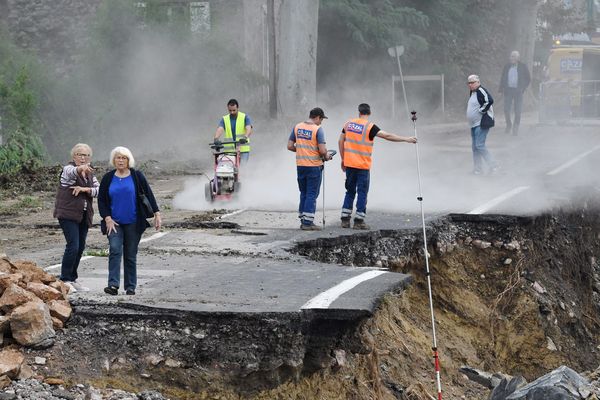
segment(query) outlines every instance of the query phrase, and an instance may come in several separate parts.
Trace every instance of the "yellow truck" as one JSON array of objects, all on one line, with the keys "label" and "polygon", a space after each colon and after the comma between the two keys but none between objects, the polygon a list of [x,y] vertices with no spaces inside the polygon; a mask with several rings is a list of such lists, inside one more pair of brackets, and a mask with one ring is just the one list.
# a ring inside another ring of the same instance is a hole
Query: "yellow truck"
[{"label": "yellow truck", "polygon": [[540,120],[561,120],[575,118],[600,118],[600,45],[565,45],[552,48],[545,70],[544,79],[540,88]]}]

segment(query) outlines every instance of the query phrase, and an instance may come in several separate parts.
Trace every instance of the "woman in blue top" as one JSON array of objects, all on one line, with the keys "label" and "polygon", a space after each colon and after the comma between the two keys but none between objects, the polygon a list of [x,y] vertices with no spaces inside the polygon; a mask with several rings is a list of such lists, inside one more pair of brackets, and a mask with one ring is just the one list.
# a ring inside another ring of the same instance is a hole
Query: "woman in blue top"
[{"label": "woman in blue top", "polygon": [[150,226],[144,215],[140,198],[142,192],[146,194],[154,212],[154,228],[159,231],[161,224],[161,218],[158,206],[152,191],[145,177],[141,172],[134,169],[135,161],[131,151],[125,147],[116,147],[111,151],[110,163],[115,169],[105,174],[101,181],[98,197],[98,206],[100,215],[102,219],[101,223],[102,233],[108,235],[109,245],[109,268],[108,285],[103,292],[117,296],[120,282],[120,269],[121,259],[124,258],[124,287],[127,295],[134,295],[137,284],[136,262],[138,247],[141,237],[146,228]]}]

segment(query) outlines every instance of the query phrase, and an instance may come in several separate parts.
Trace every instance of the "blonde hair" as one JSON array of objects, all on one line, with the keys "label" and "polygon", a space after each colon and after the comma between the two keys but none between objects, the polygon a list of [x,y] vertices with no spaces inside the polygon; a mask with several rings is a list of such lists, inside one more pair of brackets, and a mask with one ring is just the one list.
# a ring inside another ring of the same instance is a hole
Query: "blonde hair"
[{"label": "blonde hair", "polygon": [[134,168],[135,166],[135,160],[131,152],[128,148],[121,146],[117,146],[119,147],[116,147],[111,151],[110,156],[109,162],[110,166],[115,167],[114,161],[116,157],[116,156],[120,155],[128,158],[128,167],[130,168]]},{"label": "blonde hair", "polygon": [[72,159],[73,158],[74,158],[76,153],[78,152],[77,150],[81,149],[85,149],[84,151],[88,152],[90,156],[90,158],[93,154],[91,147],[87,144],[83,143],[77,143],[71,150],[70,154]]}]

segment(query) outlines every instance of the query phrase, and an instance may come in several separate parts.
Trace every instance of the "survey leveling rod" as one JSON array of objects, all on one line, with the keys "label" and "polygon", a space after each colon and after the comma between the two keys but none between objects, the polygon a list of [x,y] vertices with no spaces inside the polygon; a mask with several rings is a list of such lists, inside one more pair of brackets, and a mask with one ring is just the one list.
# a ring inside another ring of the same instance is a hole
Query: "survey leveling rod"
[{"label": "survey leveling rod", "polygon": [[436,336],[435,323],[432,294],[431,275],[429,265],[429,254],[427,248],[427,240],[423,204],[420,167],[420,162],[417,131],[416,122],[417,118],[416,111],[411,111],[411,120],[413,121],[414,135],[417,140],[415,144],[418,180],[418,195],[417,199],[420,205],[423,238],[424,242],[424,254],[426,269],[426,273],[428,288],[429,303],[430,307],[432,326],[432,347],[435,365],[436,380],[438,395],[438,400],[442,400],[442,395],[440,375],[440,367]]}]

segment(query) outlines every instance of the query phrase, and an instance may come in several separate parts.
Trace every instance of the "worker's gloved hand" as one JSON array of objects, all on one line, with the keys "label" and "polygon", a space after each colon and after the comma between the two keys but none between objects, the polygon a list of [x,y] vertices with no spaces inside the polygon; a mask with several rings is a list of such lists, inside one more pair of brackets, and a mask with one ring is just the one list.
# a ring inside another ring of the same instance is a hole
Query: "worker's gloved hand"
[{"label": "worker's gloved hand", "polygon": [[215,139],[214,142],[214,146],[216,147],[220,147],[222,144],[220,140],[219,139]]},{"label": "worker's gloved hand", "polygon": [[241,136],[239,139],[239,143],[241,144],[245,144],[248,143],[248,138],[244,136]]}]

